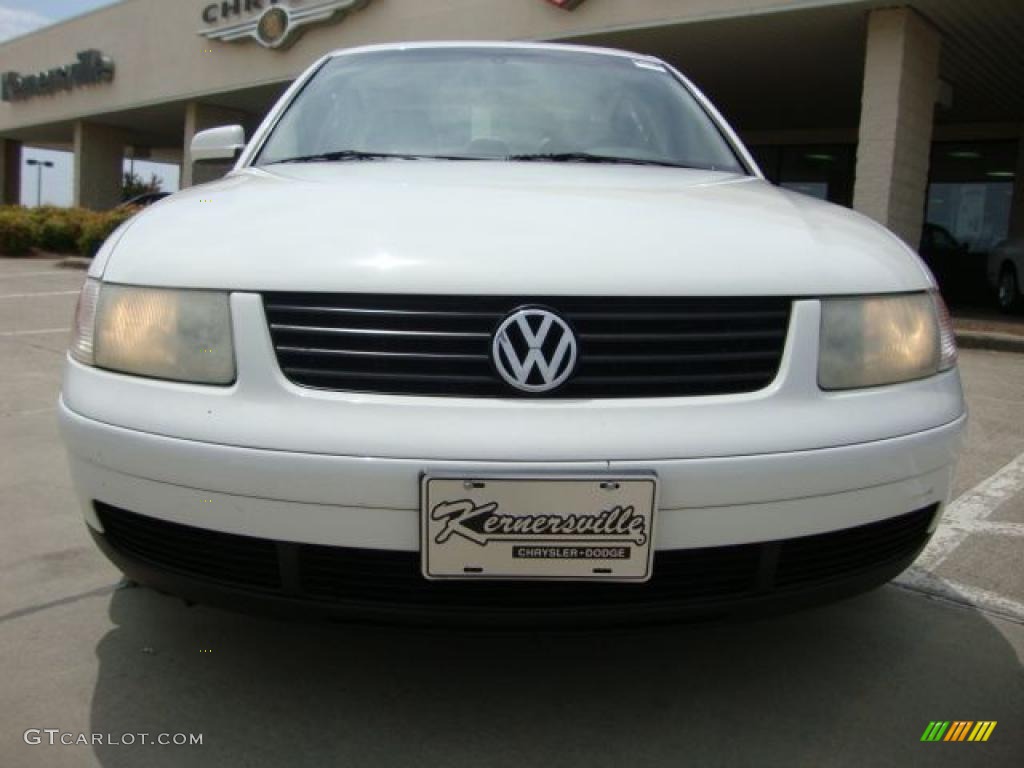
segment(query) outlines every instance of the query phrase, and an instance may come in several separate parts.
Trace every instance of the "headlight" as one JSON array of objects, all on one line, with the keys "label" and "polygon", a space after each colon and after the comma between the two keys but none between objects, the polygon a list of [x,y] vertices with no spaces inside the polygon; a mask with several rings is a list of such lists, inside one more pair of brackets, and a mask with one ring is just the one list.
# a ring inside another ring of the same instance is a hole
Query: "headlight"
[{"label": "headlight", "polygon": [[823,300],[818,374],[819,386],[826,391],[869,387],[920,379],[954,367],[957,358],[955,341],[949,315],[937,292],[902,295],[828,299]]},{"label": "headlight", "polygon": [[185,382],[226,385],[234,382],[235,370],[228,295],[222,292],[133,287],[88,280],[83,289],[76,314],[71,350],[72,357],[82,363],[124,373]]}]

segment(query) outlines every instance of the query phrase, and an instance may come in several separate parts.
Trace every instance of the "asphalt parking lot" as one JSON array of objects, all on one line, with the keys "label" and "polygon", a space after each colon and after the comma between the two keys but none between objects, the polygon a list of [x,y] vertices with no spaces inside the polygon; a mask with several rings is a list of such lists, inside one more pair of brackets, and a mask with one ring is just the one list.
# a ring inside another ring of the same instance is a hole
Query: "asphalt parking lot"
[{"label": "asphalt parking lot", "polygon": [[[82,272],[59,269],[49,260],[0,260],[0,660],[0,766],[292,766],[307,765],[408,766],[796,766],[1022,765],[1024,757],[1024,355],[970,350],[962,352],[962,368],[973,418],[954,503],[930,549],[898,583],[827,608],[754,622],[593,633],[467,633],[279,623],[192,607],[142,588],[119,588],[119,573],[96,551],[79,518],[55,425],[55,403],[71,315]],[[932,720],[997,721],[987,743],[921,743],[922,732]],[[28,729],[57,729],[64,734],[109,734],[105,744],[70,745],[26,744]],[[201,747],[113,743],[140,734],[202,734]]]}]

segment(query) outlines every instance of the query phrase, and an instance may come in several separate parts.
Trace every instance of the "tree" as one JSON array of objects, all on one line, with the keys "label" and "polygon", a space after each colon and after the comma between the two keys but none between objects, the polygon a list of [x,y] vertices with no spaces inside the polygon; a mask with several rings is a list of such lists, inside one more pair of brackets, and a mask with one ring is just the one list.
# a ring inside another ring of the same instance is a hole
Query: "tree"
[{"label": "tree", "polygon": [[148,181],[144,181],[142,177],[138,174],[129,172],[125,172],[123,177],[122,200],[126,201],[144,194],[154,193],[162,191],[162,181],[154,172]]}]

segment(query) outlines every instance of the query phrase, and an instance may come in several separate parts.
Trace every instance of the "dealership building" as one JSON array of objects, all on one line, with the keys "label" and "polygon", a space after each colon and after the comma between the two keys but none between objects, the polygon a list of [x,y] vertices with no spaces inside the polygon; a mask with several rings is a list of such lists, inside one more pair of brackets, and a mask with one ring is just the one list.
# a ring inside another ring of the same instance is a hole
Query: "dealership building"
[{"label": "dealership building", "polygon": [[863,0],[251,0],[126,0],[0,44],[0,187],[4,203],[17,203],[26,146],[73,151],[75,203],[103,210],[120,202],[123,160],[131,157],[180,164],[182,187],[201,180],[189,160],[190,139],[198,130],[238,122],[251,132],[292,79],[327,51],[370,43],[438,39],[545,40],[624,48],[665,58],[689,75],[716,103],[753,150],[767,176],[779,184],[859,209],[915,245],[926,235],[951,237],[976,254],[1014,233],[1024,232],[1024,0],[914,0],[906,3]]}]

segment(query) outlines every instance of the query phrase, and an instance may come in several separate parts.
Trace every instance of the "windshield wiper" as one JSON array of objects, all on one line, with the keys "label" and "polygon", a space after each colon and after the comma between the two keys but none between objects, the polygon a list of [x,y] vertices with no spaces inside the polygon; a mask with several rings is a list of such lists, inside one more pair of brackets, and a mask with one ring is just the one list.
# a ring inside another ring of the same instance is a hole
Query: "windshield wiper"
[{"label": "windshield wiper", "polygon": [[584,152],[562,152],[558,153],[544,153],[511,155],[507,159],[511,161],[540,162],[568,162],[622,164],[649,165],[680,168],[696,168],[700,166],[689,165],[668,161],[649,159],[613,156],[609,156]]},{"label": "windshield wiper", "polygon": [[424,158],[420,155],[372,152],[353,150],[340,150],[331,152],[292,157],[273,161],[273,163],[296,163],[321,162],[366,161],[396,159],[416,160]]},{"label": "windshield wiper", "polygon": [[339,150],[337,151],[292,157],[273,161],[269,164],[286,163],[338,162],[388,160],[392,159],[411,160],[499,160],[530,162],[567,162],[646,165],[681,168],[701,168],[715,171],[714,167],[691,165],[660,160],[602,155],[584,152],[541,153],[511,155],[505,158],[497,157],[493,158],[460,156],[441,156],[377,152],[354,150]]}]

